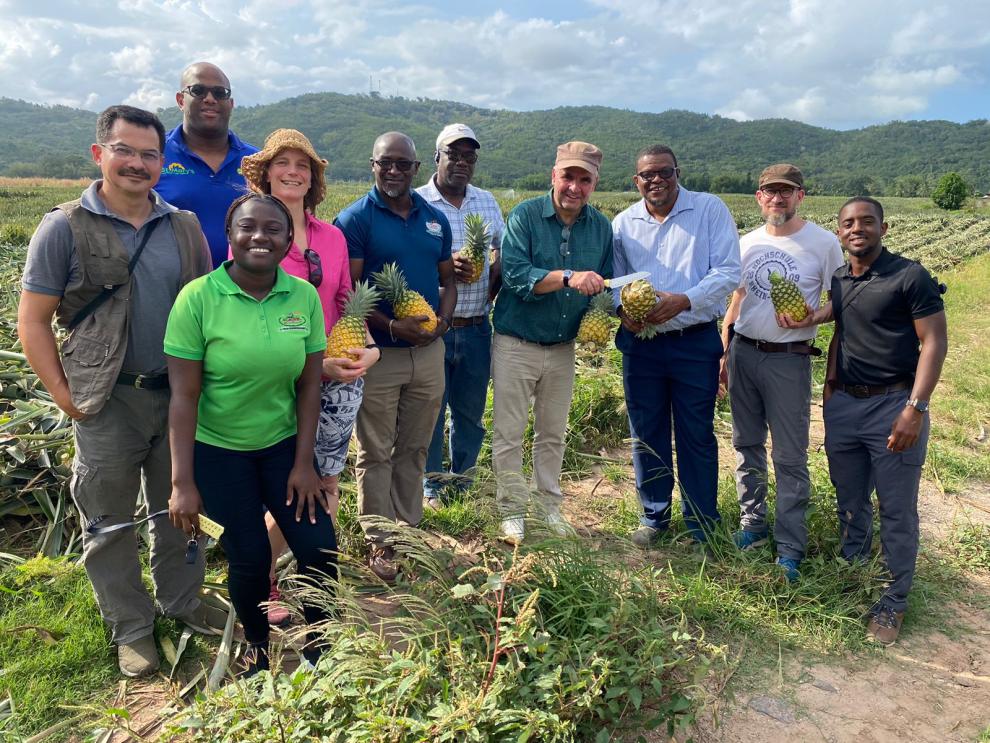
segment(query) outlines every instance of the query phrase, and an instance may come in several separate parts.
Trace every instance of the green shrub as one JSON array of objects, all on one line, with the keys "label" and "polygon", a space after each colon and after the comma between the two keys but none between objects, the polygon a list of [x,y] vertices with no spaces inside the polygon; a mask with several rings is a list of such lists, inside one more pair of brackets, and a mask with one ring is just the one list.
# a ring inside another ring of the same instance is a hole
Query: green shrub
[{"label": "green shrub", "polygon": [[[695,705],[688,691],[707,666],[679,616],[659,603],[660,579],[653,568],[634,570],[615,552],[589,550],[582,541],[546,540],[509,558],[498,549],[483,556],[480,564],[451,574],[451,554],[429,548],[420,533],[407,529],[397,535],[406,573],[417,577],[388,597],[397,616],[369,616],[358,601],[355,587],[344,582],[333,602],[341,619],[324,628],[329,647],[315,673],[258,677],[199,700],[182,724],[198,740],[261,741],[280,740],[369,741],[604,741],[625,731],[664,728],[668,735],[690,723]],[[310,593],[331,601],[324,589],[311,588]]]},{"label": "green shrub", "polygon": [[959,174],[950,172],[941,177],[932,193],[932,199],[936,206],[946,210],[957,210],[962,207],[970,193],[970,188]]},{"label": "green shrub", "polygon": [[32,232],[24,226],[17,224],[8,223],[0,226],[0,245],[11,245],[19,247],[27,246],[30,240]]}]

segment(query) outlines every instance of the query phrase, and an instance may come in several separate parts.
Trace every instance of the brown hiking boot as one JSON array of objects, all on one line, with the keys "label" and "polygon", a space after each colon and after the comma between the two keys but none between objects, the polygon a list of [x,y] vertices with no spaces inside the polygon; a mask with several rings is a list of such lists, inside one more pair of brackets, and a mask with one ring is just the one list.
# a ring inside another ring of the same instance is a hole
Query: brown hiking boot
[{"label": "brown hiking boot", "polygon": [[148,635],[129,643],[117,645],[119,671],[126,677],[135,678],[148,675],[158,670],[160,662],[155,640],[153,635]]},{"label": "brown hiking boot", "polygon": [[903,620],[904,612],[897,612],[883,605],[875,614],[871,615],[867,628],[867,640],[875,642],[884,646],[891,646],[896,642]]},{"label": "brown hiking boot", "polygon": [[395,561],[395,557],[394,548],[387,546],[372,545],[368,561],[369,567],[373,573],[383,581],[390,584],[395,582],[399,569]]}]

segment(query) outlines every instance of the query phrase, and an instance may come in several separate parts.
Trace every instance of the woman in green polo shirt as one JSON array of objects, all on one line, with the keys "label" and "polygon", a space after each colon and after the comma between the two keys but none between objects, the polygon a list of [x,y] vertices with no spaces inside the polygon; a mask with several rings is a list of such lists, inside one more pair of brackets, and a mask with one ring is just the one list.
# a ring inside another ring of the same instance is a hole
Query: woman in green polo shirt
[{"label": "woman in green polo shirt", "polygon": [[[169,419],[173,474],[170,512],[173,523],[191,535],[198,531],[198,515],[202,510],[225,528],[220,540],[229,562],[228,589],[250,646],[245,673],[268,668],[269,622],[260,605],[268,598],[270,550],[264,519],[265,508],[276,520],[294,554],[302,576],[336,575],[336,540],[329,506],[314,465],[314,441],[320,406],[320,381],[325,342],[323,311],[314,286],[287,274],[278,266],[292,242],[292,219],[283,203],[274,197],[252,193],[235,200],[227,214],[226,227],[232,257],[213,272],[190,283],[179,294],[170,314],[164,342],[172,391]],[[324,609],[304,602],[305,619],[311,624],[328,619]],[[303,653],[314,663],[321,649],[314,642]]]}]

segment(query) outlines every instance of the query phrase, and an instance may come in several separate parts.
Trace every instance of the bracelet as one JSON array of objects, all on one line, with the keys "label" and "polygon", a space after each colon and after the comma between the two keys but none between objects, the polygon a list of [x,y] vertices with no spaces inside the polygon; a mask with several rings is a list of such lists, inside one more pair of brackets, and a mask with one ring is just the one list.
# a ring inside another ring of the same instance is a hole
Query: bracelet
[{"label": "bracelet", "polygon": [[389,321],[388,328],[391,340],[395,343],[396,339],[393,332],[393,325],[396,319],[392,319]]}]

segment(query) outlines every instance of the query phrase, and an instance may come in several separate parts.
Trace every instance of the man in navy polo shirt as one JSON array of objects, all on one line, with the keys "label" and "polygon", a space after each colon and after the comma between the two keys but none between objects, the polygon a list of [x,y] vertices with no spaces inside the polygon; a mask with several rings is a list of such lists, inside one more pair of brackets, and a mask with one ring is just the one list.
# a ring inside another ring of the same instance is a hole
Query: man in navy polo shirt
[{"label": "man in navy polo shirt", "polygon": [[228,78],[217,66],[206,62],[196,62],[183,71],[176,101],[183,114],[183,123],[168,133],[164,152],[165,158],[160,181],[156,189],[166,202],[196,213],[209,244],[213,266],[217,267],[227,258],[228,248],[224,227],[225,214],[234,199],[246,192],[246,184],[240,170],[241,158],[257,152],[257,148],[240,140],[228,127],[230,115],[234,105]]},{"label": "man in navy polo shirt", "polygon": [[[359,516],[379,516],[402,524],[417,525],[422,518],[422,486],[427,452],[444,393],[444,343],[437,340],[449,330],[457,296],[451,251],[452,235],[447,217],[410,188],[419,166],[413,141],[403,133],[391,132],[381,135],[374,144],[371,164],[376,183],[369,193],[343,210],[335,222],[347,238],[352,281],[367,280],[387,263],[397,262],[411,288],[423,295],[439,316],[435,331],[424,332],[417,316],[395,320],[386,301],[367,318],[370,331],[383,353],[380,361],[365,375],[365,396],[355,425],[358,442],[356,469]],[[387,532],[361,521],[372,550],[368,565],[383,580],[393,580],[397,572],[392,548],[386,544]]]}]

